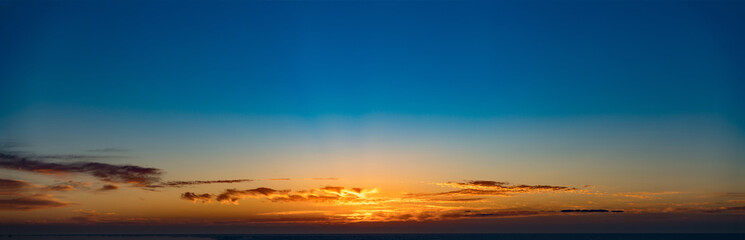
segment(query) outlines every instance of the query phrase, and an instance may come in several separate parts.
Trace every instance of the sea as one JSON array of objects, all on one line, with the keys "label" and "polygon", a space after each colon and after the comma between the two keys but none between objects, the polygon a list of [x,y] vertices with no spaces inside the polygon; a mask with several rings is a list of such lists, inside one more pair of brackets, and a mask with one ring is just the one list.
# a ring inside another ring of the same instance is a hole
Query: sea
[{"label": "sea", "polygon": [[283,234],[270,234],[252,235],[230,234],[179,234],[175,235],[129,234],[105,234],[103,235],[0,235],[0,239],[5,240],[119,240],[700,240],[745,240],[745,234]]}]

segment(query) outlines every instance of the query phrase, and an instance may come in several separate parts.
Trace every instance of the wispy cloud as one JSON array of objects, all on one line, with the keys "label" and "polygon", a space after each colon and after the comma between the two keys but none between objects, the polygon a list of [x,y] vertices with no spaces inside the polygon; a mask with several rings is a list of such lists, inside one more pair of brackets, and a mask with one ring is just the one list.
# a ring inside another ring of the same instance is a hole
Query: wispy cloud
[{"label": "wispy cloud", "polygon": [[88,150],[88,152],[106,153],[115,153],[126,152],[130,151],[128,149],[116,148],[99,148],[101,149],[96,149]]},{"label": "wispy cloud", "polygon": [[621,213],[625,211],[621,210],[617,210],[599,209],[565,209],[560,211],[560,212],[565,213],[607,213],[611,212],[616,213]]},{"label": "wispy cloud", "polygon": [[161,170],[156,168],[150,168],[131,165],[117,165],[94,162],[54,163],[41,161],[4,153],[0,153],[0,168],[51,175],[60,175],[74,173],[88,174],[105,182],[130,184],[134,186],[144,187],[160,182]]},{"label": "wispy cloud", "polygon": [[255,180],[249,179],[232,179],[230,180],[205,180],[183,181],[168,181],[153,185],[149,186],[152,187],[179,187],[193,185],[211,184],[222,183],[235,183],[250,182]]},{"label": "wispy cloud", "polygon": [[435,193],[427,193],[409,194],[410,197],[442,196],[453,195],[480,195],[503,196],[510,196],[514,194],[525,193],[556,192],[575,192],[579,189],[562,186],[542,185],[510,185],[506,182],[490,181],[479,180],[477,181],[453,182],[437,183],[439,186],[455,188],[461,188],[458,190]]},{"label": "wispy cloud", "polygon": [[34,185],[25,181],[6,179],[0,179],[0,210],[18,210],[25,211],[68,206],[70,203],[63,202],[48,194],[40,193],[46,190],[45,188]]},{"label": "wispy cloud", "polygon": [[660,199],[662,196],[667,195],[679,194],[683,194],[685,192],[664,191],[660,191],[662,192],[627,192],[617,193],[611,194],[611,196],[620,197],[632,198],[643,199]]},{"label": "wispy cloud", "polygon": [[[161,177],[163,173],[162,169],[132,165],[118,165],[96,162],[76,162],[68,163],[50,162],[39,159],[39,155],[32,155],[24,156],[6,153],[0,153],[0,168],[12,170],[31,172],[48,175],[85,174],[92,176],[104,182],[115,184],[128,184],[132,186],[146,189],[150,189],[168,187],[180,187],[193,185],[227,183],[237,183],[254,181],[250,179],[210,180],[170,181],[161,181]],[[104,190],[113,190],[117,188],[109,187]],[[60,186],[59,190],[63,190],[63,186]]]}]

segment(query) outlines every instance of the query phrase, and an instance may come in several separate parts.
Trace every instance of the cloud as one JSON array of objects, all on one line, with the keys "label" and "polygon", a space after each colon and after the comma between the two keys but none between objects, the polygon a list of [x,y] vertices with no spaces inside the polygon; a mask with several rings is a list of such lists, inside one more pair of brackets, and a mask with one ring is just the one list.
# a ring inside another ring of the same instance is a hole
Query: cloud
[{"label": "cloud", "polygon": [[55,191],[72,191],[77,189],[73,186],[71,185],[61,184],[59,185],[54,185],[45,187],[46,190]]},{"label": "cloud", "polygon": [[293,180],[290,178],[271,178],[267,180],[278,181],[284,181]]},{"label": "cloud", "polygon": [[531,216],[553,214],[553,212],[526,210],[502,209],[477,209],[469,208],[447,209],[441,209],[429,207],[420,207],[422,208],[402,209],[388,209],[356,210],[352,213],[348,214],[338,214],[328,217],[330,221],[349,222],[409,222],[414,221],[419,222],[482,218],[528,217]]},{"label": "cloud", "polygon": [[289,192],[289,190],[279,191],[269,188],[262,187],[258,188],[245,190],[227,189],[221,194],[217,195],[216,200],[220,202],[228,202],[236,204],[240,200],[248,197],[263,196],[272,196],[276,193],[281,192]]},{"label": "cloud", "polygon": [[39,160],[43,159],[46,160],[50,159],[59,160],[81,161],[92,160],[105,159],[122,158],[126,158],[125,156],[121,156],[99,155],[90,155],[70,154],[55,154],[51,155],[28,155],[25,157]]},{"label": "cloud", "polygon": [[[376,189],[350,188],[335,186],[327,186],[325,187],[294,192],[290,190],[277,190],[270,188],[262,187],[244,190],[232,189],[227,189],[222,193],[217,195],[215,199],[219,202],[237,204],[241,200],[247,198],[265,198],[274,202],[296,202],[300,201],[319,202],[342,201],[353,201],[366,199],[368,194],[376,192]],[[182,199],[193,200],[190,198],[184,198],[182,194]],[[189,196],[197,195],[190,192]]]},{"label": "cloud", "polygon": [[450,187],[473,190],[481,190],[497,192],[504,193],[526,193],[530,192],[551,191],[573,191],[578,189],[561,186],[541,185],[507,185],[510,184],[506,182],[488,181],[478,180],[476,181],[456,182],[452,182],[440,183],[437,185],[443,186]]},{"label": "cloud", "polygon": [[191,185],[209,184],[224,183],[233,183],[250,182],[255,180],[249,179],[234,179],[232,180],[210,180],[204,181],[200,180],[190,181],[169,181],[160,183],[160,184],[152,185],[149,187],[179,187]]},{"label": "cloud", "polygon": [[100,149],[96,149],[88,150],[88,152],[101,152],[105,153],[114,152],[118,153],[119,152],[126,152],[130,151],[128,149],[116,148],[102,148]]},{"label": "cloud", "polygon": [[89,223],[101,223],[122,222],[127,222],[125,221],[118,221],[113,217],[117,214],[114,212],[109,212],[102,214],[94,210],[88,210],[79,209],[72,211],[79,215],[69,218],[68,221],[70,221],[84,224]]},{"label": "cloud", "polygon": [[610,212],[617,213],[621,213],[625,211],[621,210],[616,210],[598,209],[564,209],[566,210],[562,210],[559,212],[566,213],[606,213]]},{"label": "cloud", "polygon": [[745,211],[745,206],[736,206],[732,207],[723,207],[712,209],[705,209],[701,210],[702,212],[709,213],[713,213],[732,212],[736,212]]},{"label": "cloud", "polygon": [[119,187],[115,185],[107,184],[105,185],[104,185],[97,191],[108,191],[115,190],[119,189]]},{"label": "cloud", "polygon": [[25,181],[6,179],[0,179],[0,195],[5,195],[14,194],[20,192],[22,192],[30,188],[33,188],[31,184]]},{"label": "cloud", "polygon": [[36,186],[25,181],[6,179],[0,179],[0,210],[16,210],[27,211],[47,208],[62,207],[69,205],[69,203],[63,202],[58,200],[52,196],[47,194],[38,193],[46,188]]},{"label": "cloud", "polygon": [[717,195],[721,197],[734,198],[745,198],[745,192],[725,192],[724,193],[720,193]]},{"label": "cloud", "polygon": [[68,206],[69,203],[62,202],[54,198],[53,196],[44,194],[35,194],[28,196],[23,196],[4,198],[6,197],[0,198],[0,210],[17,210],[26,211],[42,209]]},{"label": "cloud", "polygon": [[484,196],[488,195],[493,196],[510,196],[514,194],[525,193],[556,192],[575,192],[579,189],[561,186],[543,185],[510,185],[506,182],[490,181],[479,180],[477,181],[454,182],[436,183],[440,186],[446,187],[461,188],[459,190],[435,193],[430,193],[408,194],[409,197],[445,196],[450,195],[480,195]]},{"label": "cloud", "polygon": [[150,168],[131,165],[116,165],[94,162],[55,163],[46,162],[8,154],[0,153],[0,168],[22,171],[26,171],[50,175],[54,175],[76,173],[88,174],[101,180],[106,182],[117,183],[125,183],[140,187],[146,187],[160,182],[161,170],[156,168]]},{"label": "cloud", "polygon": [[611,194],[613,195],[611,196],[620,197],[634,198],[643,199],[660,199],[662,195],[679,194],[683,194],[684,192],[662,191],[660,192],[628,192]]},{"label": "cloud", "polygon": [[191,192],[186,192],[181,195],[181,199],[188,200],[194,202],[200,201],[204,203],[208,203],[212,201],[213,195],[205,193],[206,194],[198,194]]}]

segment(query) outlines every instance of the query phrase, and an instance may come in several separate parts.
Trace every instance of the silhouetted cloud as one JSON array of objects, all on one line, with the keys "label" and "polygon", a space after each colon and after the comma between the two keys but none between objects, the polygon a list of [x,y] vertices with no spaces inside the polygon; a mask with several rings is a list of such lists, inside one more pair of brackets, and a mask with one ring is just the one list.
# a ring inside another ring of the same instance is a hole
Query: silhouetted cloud
[{"label": "silhouetted cloud", "polygon": [[25,181],[6,179],[0,179],[0,195],[4,195],[13,194],[20,192],[32,187],[33,186],[29,183]]},{"label": "silhouetted cloud", "polygon": [[524,193],[528,192],[549,191],[572,191],[577,189],[562,186],[542,185],[510,185],[506,182],[489,181],[477,180],[476,181],[456,182],[452,182],[440,183],[437,185],[443,186],[459,188],[465,189],[484,190],[488,190],[496,192],[511,193]]},{"label": "silhouetted cloud", "polygon": [[161,169],[143,167],[131,165],[117,165],[94,162],[54,163],[46,162],[8,154],[0,153],[0,168],[22,171],[26,171],[52,175],[74,173],[79,173],[88,174],[106,182],[119,183],[125,183],[140,187],[146,187],[160,182],[160,176],[162,173]]},{"label": "silhouetted cloud", "polygon": [[262,187],[258,188],[245,190],[230,189],[226,189],[222,194],[217,195],[216,200],[220,202],[230,202],[236,204],[238,203],[236,202],[247,197],[262,196],[270,196],[276,193],[281,192],[289,192],[289,190],[279,191],[269,188]]},{"label": "silhouetted cloud", "polygon": [[35,193],[36,192],[45,190],[44,188],[36,186],[25,181],[6,179],[0,179],[0,210],[20,210],[24,211],[48,208],[61,207],[69,205],[69,203],[63,202],[58,200],[52,196],[47,194]]},{"label": "silhouetted cloud", "polygon": [[577,191],[577,189],[563,186],[541,185],[507,185],[510,183],[504,182],[479,180],[477,181],[453,182],[440,183],[436,184],[445,187],[462,188],[459,190],[435,193],[430,193],[408,194],[409,197],[445,196],[448,195],[480,195],[503,196],[508,196],[519,193],[559,192],[572,192]]},{"label": "silhouetted cloud", "polygon": [[455,211],[448,211],[441,214],[441,217],[445,219],[473,218],[487,218],[510,217],[533,216],[543,214],[546,212],[538,211],[516,210],[457,210]]},{"label": "silhouetted cloud", "polygon": [[566,213],[606,213],[611,212],[618,213],[625,212],[622,210],[617,210],[597,209],[564,209],[566,210],[562,210],[559,212]]},{"label": "silhouetted cloud", "polygon": [[160,183],[155,185],[151,185],[150,187],[178,187],[192,185],[208,184],[225,183],[233,183],[250,182],[255,180],[249,179],[233,179],[231,180],[210,180],[202,181],[204,180],[184,181],[169,181]]},{"label": "silhouetted cloud", "polygon": [[193,202],[202,201],[203,203],[207,203],[212,201],[213,196],[210,194],[204,193],[206,194],[198,194],[191,192],[186,192],[181,195],[181,199],[183,199],[188,200]]},{"label": "silhouetted cloud", "polygon": [[59,201],[50,195],[42,194],[36,194],[28,196],[22,196],[6,198],[0,198],[0,210],[18,210],[25,211],[68,206],[69,203]]},{"label": "silhouetted cloud", "polygon": [[105,185],[104,185],[97,191],[106,191],[115,190],[119,189],[119,187],[115,185],[107,184]]},{"label": "silhouetted cloud", "polygon": [[100,155],[92,155],[70,154],[54,154],[50,155],[29,155],[25,157],[38,160],[47,160],[52,159],[57,160],[80,161],[84,161],[104,159],[125,158],[127,157],[123,156]]}]

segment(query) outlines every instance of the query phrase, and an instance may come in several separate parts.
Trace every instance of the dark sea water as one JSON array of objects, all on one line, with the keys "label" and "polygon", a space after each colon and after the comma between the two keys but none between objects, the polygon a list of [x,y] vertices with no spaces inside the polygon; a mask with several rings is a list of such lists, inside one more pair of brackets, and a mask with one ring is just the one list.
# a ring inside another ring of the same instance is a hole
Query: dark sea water
[{"label": "dark sea water", "polygon": [[0,235],[0,239],[35,240],[348,240],[464,240],[485,240],[489,239],[500,240],[692,240],[696,239],[717,240],[745,240],[745,234],[304,234],[282,235],[237,235],[185,234],[183,235]]}]

